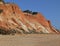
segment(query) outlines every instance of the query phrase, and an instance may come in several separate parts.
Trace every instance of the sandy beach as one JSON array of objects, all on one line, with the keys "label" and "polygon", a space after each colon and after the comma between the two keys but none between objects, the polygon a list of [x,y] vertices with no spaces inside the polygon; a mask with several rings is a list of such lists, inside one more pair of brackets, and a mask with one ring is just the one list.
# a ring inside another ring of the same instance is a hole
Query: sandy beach
[{"label": "sandy beach", "polygon": [[22,35],[0,35],[0,46],[60,46],[60,34],[25,34],[27,35],[24,34]]}]

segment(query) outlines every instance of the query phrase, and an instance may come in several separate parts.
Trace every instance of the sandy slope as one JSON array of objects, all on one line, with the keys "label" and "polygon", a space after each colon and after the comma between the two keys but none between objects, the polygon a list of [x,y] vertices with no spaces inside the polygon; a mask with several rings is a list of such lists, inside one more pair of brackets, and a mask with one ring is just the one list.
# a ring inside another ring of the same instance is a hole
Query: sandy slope
[{"label": "sandy slope", "polygon": [[12,35],[14,36],[10,35],[0,35],[0,46],[60,46],[60,34],[29,34],[31,35],[27,34],[29,35]]}]

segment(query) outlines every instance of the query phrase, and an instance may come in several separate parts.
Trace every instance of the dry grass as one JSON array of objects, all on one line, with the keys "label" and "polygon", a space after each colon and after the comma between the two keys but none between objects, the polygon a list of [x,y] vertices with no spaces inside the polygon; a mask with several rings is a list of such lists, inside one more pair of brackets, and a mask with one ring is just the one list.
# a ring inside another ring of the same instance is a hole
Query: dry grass
[{"label": "dry grass", "polygon": [[0,35],[0,46],[60,46],[60,34],[24,34],[22,35]]}]

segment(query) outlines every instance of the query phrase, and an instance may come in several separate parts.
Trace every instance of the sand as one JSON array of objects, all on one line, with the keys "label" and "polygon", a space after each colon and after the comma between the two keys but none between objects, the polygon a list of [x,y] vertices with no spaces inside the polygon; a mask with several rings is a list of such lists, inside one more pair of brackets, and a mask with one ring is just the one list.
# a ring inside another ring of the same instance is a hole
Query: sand
[{"label": "sand", "polygon": [[0,35],[0,46],[60,46],[60,34],[29,34],[23,35],[25,34],[21,35]]}]

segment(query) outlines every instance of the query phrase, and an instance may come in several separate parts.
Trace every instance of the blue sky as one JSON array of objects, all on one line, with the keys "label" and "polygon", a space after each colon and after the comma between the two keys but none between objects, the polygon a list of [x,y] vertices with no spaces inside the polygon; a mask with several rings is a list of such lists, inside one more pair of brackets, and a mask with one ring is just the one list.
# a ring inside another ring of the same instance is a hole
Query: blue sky
[{"label": "blue sky", "polygon": [[43,15],[43,17],[44,15],[46,19],[51,21],[51,24],[58,29],[60,29],[60,0],[4,0],[7,2],[11,2],[12,3],[13,2],[17,4],[22,10],[27,10],[28,9],[32,11],[36,11],[42,13]]}]

